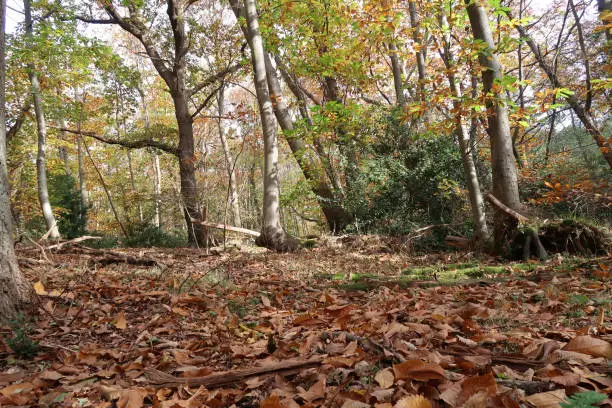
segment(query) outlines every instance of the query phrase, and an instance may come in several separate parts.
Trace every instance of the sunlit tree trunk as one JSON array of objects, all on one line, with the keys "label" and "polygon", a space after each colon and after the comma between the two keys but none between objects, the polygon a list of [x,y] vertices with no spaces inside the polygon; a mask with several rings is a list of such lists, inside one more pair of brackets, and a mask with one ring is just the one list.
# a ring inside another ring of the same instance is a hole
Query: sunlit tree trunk
[{"label": "sunlit tree trunk", "polygon": [[241,11],[237,0],[230,1],[238,19],[242,15],[246,16],[246,28],[247,40],[251,49],[251,55],[254,74],[254,82],[260,113],[264,138],[264,187],[263,224],[261,234],[257,240],[258,244],[277,251],[291,251],[297,249],[298,244],[296,240],[285,232],[281,225],[280,212],[280,193],[279,188],[277,130],[274,112],[268,88],[266,71],[265,54],[262,38],[260,34],[255,0],[244,0],[244,13]]},{"label": "sunlit tree trunk", "polygon": [[[50,239],[56,239],[60,238],[59,230],[57,224],[49,199],[47,180],[46,161],[46,147],[47,129],[45,120],[40,86],[33,62],[28,64],[28,72],[35,111],[38,139],[38,147],[36,164],[38,189],[38,196],[46,226]],[[31,13],[31,5],[30,0],[24,0],[24,9],[27,41],[31,43],[33,34],[33,25]]]},{"label": "sunlit tree trunk", "polygon": [[397,53],[397,48],[395,44],[391,43],[389,45],[390,57],[392,69],[394,86],[396,97],[396,103],[398,107],[403,108],[405,107],[406,103],[403,86],[402,69],[402,65],[399,57]]},{"label": "sunlit tree trunk", "polygon": [[425,89],[426,69],[424,49],[426,45],[420,33],[420,25],[416,5],[414,1],[409,1],[408,4],[410,18],[410,22],[412,29],[414,43],[419,47],[415,52],[419,82],[419,100],[424,100]]},{"label": "sunlit tree trunk", "polygon": [[[486,97],[486,105],[488,113],[488,130],[491,148],[491,161],[493,184],[493,195],[509,208],[519,210],[520,204],[516,167],[512,145],[512,140],[507,109],[499,92],[494,89],[494,82],[502,79],[503,73],[499,63],[487,14],[483,6],[470,0],[466,0],[468,14],[474,39],[482,41],[487,46],[479,54],[479,62],[484,69],[482,73],[483,87],[483,92]],[[498,251],[502,251],[510,233],[506,217],[502,214],[496,211],[495,216],[495,246]]]},{"label": "sunlit tree trunk", "polygon": [[30,286],[20,271],[14,249],[12,236],[13,236],[12,216],[10,208],[6,142],[6,107],[5,87],[6,79],[5,56],[5,37],[6,5],[5,0],[0,0],[0,25],[2,29],[0,41],[0,324],[7,323],[30,300],[31,292]]},{"label": "sunlit tree trunk", "polygon": [[[486,222],[485,206],[473,157],[469,131],[466,119],[463,113],[464,109],[461,102],[462,98],[462,92],[454,74],[456,65],[454,57],[451,50],[450,33],[444,35],[444,46],[441,55],[445,65],[450,88],[453,99],[453,107],[455,112],[456,130],[460,148],[465,178],[468,190],[474,225],[474,240],[477,245],[483,245],[489,238],[489,234]],[[443,29],[448,27],[447,20],[441,9],[439,18],[440,24]]]},{"label": "sunlit tree trunk", "polygon": [[232,211],[233,225],[241,228],[242,224],[240,213],[240,209],[239,198],[237,188],[235,166],[228,143],[225,129],[223,126],[222,118],[225,113],[224,106],[224,87],[221,87],[218,93],[218,111],[219,117],[218,121],[219,135],[224,156],[228,175],[228,203]]}]

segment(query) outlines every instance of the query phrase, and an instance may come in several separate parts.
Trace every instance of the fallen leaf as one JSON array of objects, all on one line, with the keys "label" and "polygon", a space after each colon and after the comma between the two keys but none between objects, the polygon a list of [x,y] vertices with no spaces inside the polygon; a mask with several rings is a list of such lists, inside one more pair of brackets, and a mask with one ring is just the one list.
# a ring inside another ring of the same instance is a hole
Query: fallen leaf
[{"label": "fallen leaf", "polygon": [[492,373],[489,373],[481,376],[470,377],[464,380],[461,385],[461,391],[458,398],[460,404],[465,402],[471,398],[474,395],[483,391],[488,396],[494,396],[497,392],[497,385],[494,377]]},{"label": "fallen leaf", "polygon": [[535,394],[525,397],[525,401],[526,401],[533,405],[537,408],[559,408],[559,403],[564,401],[566,396],[564,389],[559,389],[553,391]]},{"label": "fallen leaf", "polygon": [[395,378],[393,372],[391,368],[387,368],[376,373],[374,380],[383,388],[390,388],[394,383]]},{"label": "fallen leaf", "polygon": [[582,353],[597,357],[604,357],[612,360],[612,344],[602,339],[595,338],[590,336],[577,336],[568,343],[562,350]]},{"label": "fallen leaf", "polygon": [[372,406],[369,404],[358,401],[350,399],[345,399],[343,404],[340,408],[369,408]]},{"label": "fallen leaf", "polygon": [[409,360],[397,365],[393,365],[393,369],[396,379],[409,380],[426,381],[436,379],[440,380],[445,378],[443,368],[437,364],[427,363],[420,360]]},{"label": "fallen leaf", "polygon": [[114,322],[114,325],[117,329],[124,330],[127,328],[127,323],[124,312],[121,312],[116,318]]},{"label": "fallen leaf", "polygon": [[47,295],[48,293],[45,289],[45,288],[42,282],[39,279],[33,286],[35,291],[37,295]]},{"label": "fallen leaf", "polygon": [[326,381],[325,377],[323,377],[310,387],[308,391],[302,392],[299,393],[299,396],[308,402],[311,402],[325,397]]},{"label": "fallen leaf", "polygon": [[31,391],[33,388],[33,384],[28,382],[23,383],[10,385],[0,390],[0,394],[1,394],[5,396],[10,396]]},{"label": "fallen leaf", "polygon": [[409,395],[399,400],[394,406],[394,408],[432,408],[431,402],[421,395]]}]

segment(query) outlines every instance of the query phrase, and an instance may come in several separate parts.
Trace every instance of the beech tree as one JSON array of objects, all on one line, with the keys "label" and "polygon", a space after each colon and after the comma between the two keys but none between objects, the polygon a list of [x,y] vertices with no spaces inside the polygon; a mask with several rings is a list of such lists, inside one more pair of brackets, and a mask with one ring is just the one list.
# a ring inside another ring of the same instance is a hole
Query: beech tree
[{"label": "beech tree", "polygon": [[14,250],[13,241],[13,226],[9,195],[9,183],[7,163],[6,136],[6,98],[5,87],[6,81],[5,48],[6,1],[0,0],[0,24],[2,31],[0,38],[0,323],[6,323],[30,300],[31,289],[28,283],[20,271]]},{"label": "beech tree", "polygon": [[268,79],[266,70],[265,53],[263,42],[259,29],[257,11],[255,0],[245,0],[242,5],[239,0],[230,0],[232,8],[238,21],[246,20],[246,26],[244,32],[250,48],[254,75],[254,82],[262,125],[264,144],[264,177],[263,223],[261,234],[257,240],[257,244],[279,251],[294,251],[298,245],[297,240],[287,234],[281,226],[280,217],[278,158],[278,147],[277,126],[274,113],[273,105],[268,87]]},{"label": "beech tree", "polygon": [[[498,87],[494,87],[495,82],[502,82],[503,72],[497,54],[487,14],[484,7],[478,3],[470,0],[466,0],[467,10],[471,28],[478,50],[478,57],[482,70],[483,92],[486,98],[487,118],[488,126],[487,130],[490,140],[493,195],[509,208],[515,210],[520,209],[520,202],[516,166],[513,153],[512,140],[507,108],[503,101]],[[506,243],[509,233],[505,215],[496,211],[495,231],[494,229],[496,249],[501,250]]]},{"label": "beech tree", "polygon": [[[98,18],[82,15],[76,16],[79,20],[93,24],[109,24],[118,26],[136,38],[141,44],[151,63],[168,88],[173,101],[178,131],[178,154],[181,194],[183,202],[184,214],[190,242],[205,247],[207,239],[204,226],[200,224],[202,216],[198,199],[198,191],[196,178],[194,132],[193,125],[194,118],[206,107],[217,92],[217,87],[204,99],[196,102],[196,107],[194,112],[189,105],[194,96],[241,67],[240,63],[231,64],[208,76],[197,81],[191,77],[188,68],[188,56],[195,45],[190,38],[195,28],[188,25],[194,21],[188,17],[188,11],[195,2],[167,0],[166,7],[167,22],[170,32],[165,32],[167,25],[156,26],[157,6],[146,2],[129,2],[128,7],[123,7],[119,2],[107,1],[100,3],[108,18]],[[169,43],[169,48],[164,47]],[[154,147],[151,142],[149,146]]]},{"label": "beech tree", "polygon": [[[50,204],[47,179],[47,164],[46,160],[47,140],[47,127],[43,105],[40,86],[34,61],[28,63],[27,69],[31,87],[32,98],[35,112],[38,138],[38,146],[36,162],[38,191],[38,197],[47,229],[49,238],[56,239],[60,237],[58,225]],[[26,42],[32,45],[33,27],[31,4],[31,0],[24,0],[25,27],[26,35]]]}]

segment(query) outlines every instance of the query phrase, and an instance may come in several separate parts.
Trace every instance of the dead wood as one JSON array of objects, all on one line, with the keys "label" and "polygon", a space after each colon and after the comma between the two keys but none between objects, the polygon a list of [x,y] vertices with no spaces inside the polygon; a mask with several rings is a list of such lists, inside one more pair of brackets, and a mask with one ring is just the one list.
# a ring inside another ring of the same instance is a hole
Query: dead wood
[{"label": "dead wood", "polygon": [[449,235],[445,237],[445,243],[450,246],[463,249],[467,249],[471,248],[472,244],[471,240],[465,237]]},{"label": "dead wood", "polygon": [[79,244],[73,244],[68,248],[62,248],[60,252],[73,252],[97,256],[102,258],[95,259],[95,262],[103,266],[115,263],[126,263],[131,265],[154,266],[164,267],[164,264],[152,258],[141,256],[137,257],[132,255],[117,251],[106,249],[98,249],[86,247]]},{"label": "dead wood", "polygon": [[502,212],[514,219],[520,222],[525,222],[529,220],[528,218],[524,216],[512,209],[508,207],[500,201],[494,196],[490,192],[485,195],[485,200]]},{"label": "dead wood", "polygon": [[497,379],[496,383],[511,388],[518,388],[524,390],[528,396],[529,395],[553,390],[558,387],[556,384],[548,381],[529,381],[523,380],[503,379]]},{"label": "dead wood", "polygon": [[56,249],[60,249],[65,246],[72,245],[81,242],[89,240],[101,240],[102,238],[103,237],[93,236],[82,236],[77,238],[76,238],[49,246],[46,248],[47,250]]},{"label": "dead wood", "polygon": [[293,373],[298,369],[305,369],[319,366],[324,361],[323,357],[318,356],[305,360],[287,360],[261,367],[255,367],[224,372],[201,377],[185,378],[179,378],[155,369],[146,369],[145,373],[152,385],[160,387],[199,386],[204,386],[210,389],[235,384],[251,377],[269,374],[282,374]]},{"label": "dead wood", "polygon": [[236,227],[223,224],[214,223],[206,221],[198,221],[192,219],[192,222],[195,223],[200,224],[207,227],[224,230],[245,234],[250,235],[255,237],[259,237],[261,235],[260,232],[243,228]]}]

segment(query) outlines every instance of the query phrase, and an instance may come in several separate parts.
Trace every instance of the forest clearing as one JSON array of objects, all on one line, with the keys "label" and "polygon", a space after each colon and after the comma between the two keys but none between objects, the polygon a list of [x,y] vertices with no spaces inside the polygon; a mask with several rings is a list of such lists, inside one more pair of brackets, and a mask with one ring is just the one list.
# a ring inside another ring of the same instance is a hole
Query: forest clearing
[{"label": "forest clearing", "polygon": [[188,407],[337,408],[612,408],[612,188],[611,65],[612,51],[612,0],[0,0],[0,271],[0,407],[184,408]]}]

